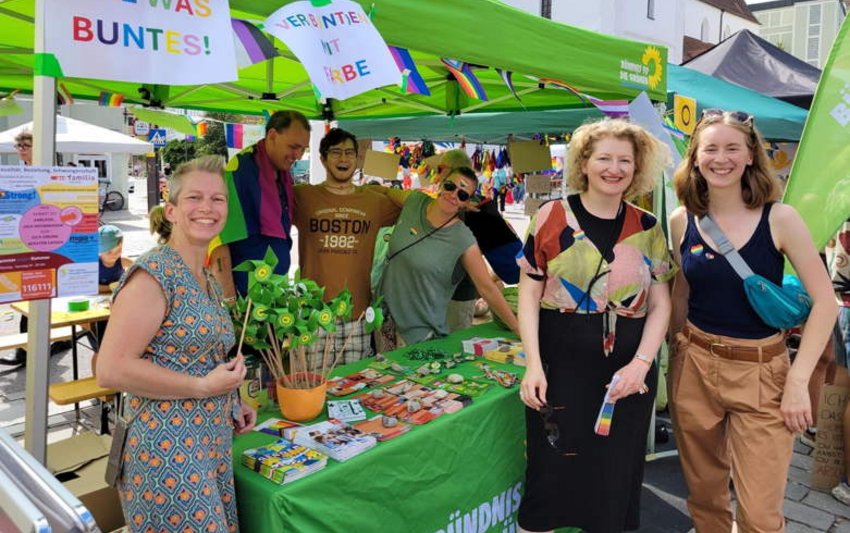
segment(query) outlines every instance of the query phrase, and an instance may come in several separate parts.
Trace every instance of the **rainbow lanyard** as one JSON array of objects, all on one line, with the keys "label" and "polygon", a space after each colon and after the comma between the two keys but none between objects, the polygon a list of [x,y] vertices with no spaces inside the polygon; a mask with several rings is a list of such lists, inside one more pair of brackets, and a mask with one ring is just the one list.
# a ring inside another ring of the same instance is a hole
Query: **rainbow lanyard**
[{"label": "rainbow lanyard", "polygon": [[613,417],[615,403],[610,401],[610,392],[619,380],[620,376],[615,374],[612,378],[609,384],[605,395],[604,400],[599,412],[594,428],[595,434],[602,436],[609,436]]}]

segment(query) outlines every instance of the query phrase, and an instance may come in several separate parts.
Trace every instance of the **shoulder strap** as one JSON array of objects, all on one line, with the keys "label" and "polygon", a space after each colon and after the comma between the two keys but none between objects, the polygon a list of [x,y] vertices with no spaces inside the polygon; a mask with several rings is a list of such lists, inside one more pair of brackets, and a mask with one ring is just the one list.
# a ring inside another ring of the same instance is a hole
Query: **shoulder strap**
[{"label": "shoulder strap", "polygon": [[699,218],[699,226],[712,238],[718,248],[718,251],[724,256],[741,279],[746,279],[754,275],[754,273],[735,247],[731,243],[718,225],[713,220],[708,213],[706,216]]}]

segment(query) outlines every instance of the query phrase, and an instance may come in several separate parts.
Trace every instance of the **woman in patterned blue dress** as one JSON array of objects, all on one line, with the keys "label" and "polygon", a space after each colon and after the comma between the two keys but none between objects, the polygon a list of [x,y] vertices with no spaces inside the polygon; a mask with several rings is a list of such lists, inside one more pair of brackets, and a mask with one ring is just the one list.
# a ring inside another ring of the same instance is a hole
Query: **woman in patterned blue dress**
[{"label": "woman in patterned blue dress", "polygon": [[99,385],[128,392],[125,417],[130,420],[121,474],[118,486],[126,522],[131,532],[236,532],[238,527],[231,457],[233,432],[242,433],[251,429],[256,419],[256,412],[238,402],[238,388],[246,373],[242,354],[228,362],[224,359],[235,341],[231,321],[222,301],[220,288],[204,265],[208,243],[220,232],[227,214],[227,193],[222,177],[223,166],[220,158],[206,157],[184,164],[172,177],[168,186],[172,193],[159,220],[160,245],[142,255],[124,275],[115,293],[111,316],[96,365]]}]

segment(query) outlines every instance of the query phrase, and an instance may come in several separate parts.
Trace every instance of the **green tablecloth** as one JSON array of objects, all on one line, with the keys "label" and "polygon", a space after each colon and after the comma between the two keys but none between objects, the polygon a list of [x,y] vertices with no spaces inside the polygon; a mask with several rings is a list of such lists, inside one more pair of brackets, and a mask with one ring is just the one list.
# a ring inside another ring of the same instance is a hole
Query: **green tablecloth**
[{"label": "green tablecloth", "polygon": [[[273,442],[272,436],[257,432],[236,437],[234,443],[235,476],[241,529],[243,533],[278,532],[393,532],[452,533],[514,530],[524,477],[524,416],[517,386],[507,389],[495,385],[459,412],[442,416],[422,426],[415,426],[406,434],[385,442],[343,463],[329,459],[326,469],[286,485],[277,485],[238,463],[243,450]],[[438,348],[448,353],[461,352],[461,339],[477,336],[489,337],[510,335],[493,324],[483,324],[439,340],[418,345]],[[337,369],[334,375],[347,375],[368,366],[368,359]],[[465,375],[481,374],[476,367],[467,362],[456,370]],[[260,413],[260,420],[273,416],[282,417],[274,405]],[[521,372],[522,368],[492,363],[494,367]],[[404,362],[404,349],[392,354],[390,358]]]}]

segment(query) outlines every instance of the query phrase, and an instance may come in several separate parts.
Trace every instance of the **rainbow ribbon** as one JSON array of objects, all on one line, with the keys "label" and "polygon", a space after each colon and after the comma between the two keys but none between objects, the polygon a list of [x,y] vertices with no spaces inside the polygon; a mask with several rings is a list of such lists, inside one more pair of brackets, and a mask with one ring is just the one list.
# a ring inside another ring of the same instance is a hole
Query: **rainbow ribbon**
[{"label": "rainbow ribbon", "polygon": [[620,378],[620,376],[615,374],[612,378],[605,395],[604,400],[599,412],[594,428],[595,434],[602,436],[609,436],[611,428],[615,403],[610,401],[610,393],[613,388]]}]

